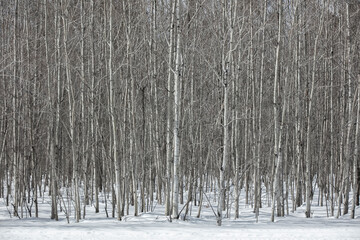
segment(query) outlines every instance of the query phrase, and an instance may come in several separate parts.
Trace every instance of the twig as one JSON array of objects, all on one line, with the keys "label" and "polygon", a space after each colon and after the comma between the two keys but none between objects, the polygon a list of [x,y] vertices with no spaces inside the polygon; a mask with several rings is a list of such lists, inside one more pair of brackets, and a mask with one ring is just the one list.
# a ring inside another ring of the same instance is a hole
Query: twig
[{"label": "twig", "polygon": [[186,203],[182,208],[178,214],[177,217],[178,220],[179,218],[181,213],[187,205],[191,202],[191,198],[188,198],[187,202]]},{"label": "twig", "polygon": [[211,204],[209,199],[204,191],[203,192],[203,193],[205,196],[213,212],[216,218],[217,217],[218,217],[213,208]]}]

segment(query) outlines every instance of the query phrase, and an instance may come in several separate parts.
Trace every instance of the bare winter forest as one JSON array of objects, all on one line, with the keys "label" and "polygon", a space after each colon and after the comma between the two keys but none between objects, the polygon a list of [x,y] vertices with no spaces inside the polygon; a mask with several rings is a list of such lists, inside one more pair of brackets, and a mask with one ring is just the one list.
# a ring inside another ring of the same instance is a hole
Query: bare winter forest
[{"label": "bare winter forest", "polygon": [[[67,219],[84,220],[90,211],[120,220],[127,216],[150,212],[158,205],[164,206],[162,214],[169,219],[187,218],[190,206],[198,206],[196,216],[201,217],[203,202],[212,203],[213,221],[221,226],[225,218],[242,218],[239,208],[241,193],[257,220],[262,207],[270,208],[269,222],[288,214],[305,205],[303,219],[312,217],[312,202],[326,207],[328,217],[338,218],[343,215],[356,219],[355,210],[359,209],[360,163],[359,149],[360,93],[360,1],[355,0],[135,0],[0,0],[0,198],[4,200],[10,215],[20,218],[39,217],[39,199],[50,195],[48,218],[59,220],[59,211],[64,212]],[[101,214],[100,205],[106,209]]]}]

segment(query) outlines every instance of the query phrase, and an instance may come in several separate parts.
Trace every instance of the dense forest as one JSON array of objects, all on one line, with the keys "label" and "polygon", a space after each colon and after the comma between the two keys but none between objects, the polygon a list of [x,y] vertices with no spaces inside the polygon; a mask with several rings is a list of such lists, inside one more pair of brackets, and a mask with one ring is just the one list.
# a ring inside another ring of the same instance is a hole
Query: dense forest
[{"label": "dense forest", "polygon": [[[14,215],[23,218],[25,212],[38,216],[38,199],[44,194],[51,195],[51,211],[48,216],[56,221],[65,198],[72,201],[75,210],[71,216],[78,221],[86,216],[85,206],[93,205],[95,212],[99,212],[99,193],[105,193],[105,203],[111,205],[109,216],[121,220],[124,215],[135,215],[152,210],[155,203],[165,205],[164,215],[178,219],[181,212],[187,215],[189,203],[201,206],[208,193],[216,193],[217,199],[214,208],[217,224],[222,225],[223,211],[229,211],[229,199],[235,203],[234,217],[239,219],[239,195],[242,190],[246,195],[246,203],[252,206],[256,217],[263,205],[272,207],[271,222],[306,203],[305,217],[311,217],[311,203],[329,204],[330,216],[350,215],[354,219],[356,205],[359,205],[360,167],[359,147],[360,95],[360,2],[356,0],[244,0],[100,0],[1,0],[0,31],[0,198],[4,198]],[[319,199],[313,199],[315,188],[319,193]]]}]

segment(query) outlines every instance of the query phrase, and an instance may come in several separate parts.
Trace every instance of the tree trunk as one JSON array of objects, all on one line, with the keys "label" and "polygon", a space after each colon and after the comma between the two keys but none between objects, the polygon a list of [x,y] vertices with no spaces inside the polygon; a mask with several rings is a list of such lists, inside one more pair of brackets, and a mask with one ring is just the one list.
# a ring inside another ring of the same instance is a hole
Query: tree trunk
[{"label": "tree trunk", "polygon": [[91,100],[90,107],[90,131],[92,141],[91,154],[91,159],[93,170],[93,177],[95,204],[95,212],[98,213],[99,211],[99,185],[98,187],[99,179],[98,181],[99,174],[98,170],[99,168],[97,160],[96,162],[95,151],[96,141],[94,141],[95,137],[95,100],[96,102],[95,93],[95,54],[94,31],[95,26],[94,23],[94,10],[95,12],[94,0],[91,0],[91,19],[90,17],[91,37],[90,47],[91,55],[91,70],[90,75],[91,81],[91,91],[90,96]]},{"label": "tree trunk", "polygon": [[169,38],[170,36],[169,44],[168,67],[167,96],[167,115],[166,138],[166,180],[165,205],[165,215],[170,216],[172,210],[170,205],[171,195],[170,190],[171,192],[171,148],[170,144],[171,126],[171,109],[172,105],[171,82],[171,77],[173,73],[172,68],[173,49],[174,39],[174,25],[176,10],[177,0],[172,0],[172,7],[170,27],[170,31]]},{"label": "tree trunk", "polygon": [[180,151],[180,133],[179,129],[180,115],[180,83],[181,79],[180,60],[180,54],[181,34],[180,17],[180,13],[179,7],[176,0],[175,0],[176,10],[176,21],[177,29],[176,36],[177,34],[176,53],[175,65],[174,82],[174,128],[173,132],[174,136],[174,164],[173,175],[174,173],[173,180],[173,205],[172,214],[174,218],[178,218],[179,184],[179,177],[180,157],[179,159]]},{"label": "tree trunk", "polygon": [[114,90],[115,87],[113,74],[114,76],[113,67],[113,37],[113,1],[111,0],[109,2],[110,6],[109,7],[109,57],[108,61],[109,81],[109,108],[111,123],[112,141],[113,141],[112,145],[113,149],[112,150],[113,158],[115,166],[115,182],[116,204],[117,220],[121,222],[121,180],[120,161],[118,157],[117,142],[117,133],[116,124],[115,109],[116,97],[117,95]]},{"label": "tree trunk", "polygon": [[274,119],[274,144],[275,166],[275,173],[273,182],[272,203],[271,217],[271,221],[274,222],[275,216],[275,203],[279,195],[278,190],[279,192],[279,169],[282,164],[281,153],[281,147],[279,144],[279,139],[281,139],[281,135],[279,133],[279,110],[278,95],[277,90],[278,92],[278,86],[280,70],[279,63],[280,65],[280,59],[281,37],[282,13],[282,5],[281,0],[278,0],[278,8],[277,12],[278,16],[278,32],[276,50],[275,68],[274,89],[273,97]]},{"label": "tree trunk", "polygon": [[353,161],[353,198],[351,212],[351,218],[353,219],[355,218],[355,214],[356,204],[357,204],[359,200],[358,191],[358,187],[359,181],[358,183],[359,178],[358,173],[358,166],[359,146],[359,132],[360,126],[359,128],[360,120],[360,74],[358,74],[357,79],[358,77],[358,82],[357,111],[356,121],[355,140],[354,154]]}]

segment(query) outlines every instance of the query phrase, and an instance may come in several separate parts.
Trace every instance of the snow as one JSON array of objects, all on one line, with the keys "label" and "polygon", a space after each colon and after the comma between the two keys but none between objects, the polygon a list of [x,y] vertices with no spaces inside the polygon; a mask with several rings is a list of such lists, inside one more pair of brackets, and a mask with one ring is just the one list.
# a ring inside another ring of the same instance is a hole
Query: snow
[{"label": "snow", "polygon": [[[122,222],[112,218],[106,218],[104,203],[100,203],[100,212],[96,214],[93,207],[87,206],[87,217],[76,224],[72,216],[68,225],[64,212],[59,212],[59,221],[50,220],[50,200],[45,193],[45,198],[39,199],[39,218],[29,217],[21,219],[11,217],[4,199],[0,199],[0,239],[78,239],[129,239],[133,240],[138,239],[207,239],[294,239],[360,239],[360,208],[356,208],[356,218],[351,220],[349,214],[338,218],[332,217],[327,217],[326,207],[317,206],[317,201],[312,205],[313,216],[309,219],[305,219],[305,205],[301,206],[297,211],[284,217],[276,217],[274,224],[270,220],[270,208],[264,205],[260,212],[259,223],[255,222],[255,217],[252,207],[244,204],[244,198],[241,203],[240,219],[234,220],[234,210],[230,214],[230,218],[225,218],[221,227],[216,226],[216,220],[212,211],[207,202],[203,205],[201,217],[196,219],[197,206],[191,206],[191,216],[187,216],[186,220],[171,220],[163,215],[165,207],[157,204],[153,212],[143,213],[136,217],[132,216],[133,211],[130,207],[130,215],[124,216]],[[111,209],[108,210],[111,215]]]}]

